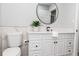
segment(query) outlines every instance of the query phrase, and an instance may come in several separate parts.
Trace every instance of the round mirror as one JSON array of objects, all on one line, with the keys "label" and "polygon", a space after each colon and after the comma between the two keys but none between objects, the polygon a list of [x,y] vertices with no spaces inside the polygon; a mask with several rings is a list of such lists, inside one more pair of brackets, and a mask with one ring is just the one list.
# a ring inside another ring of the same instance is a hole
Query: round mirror
[{"label": "round mirror", "polygon": [[54,3],[38,3],[36,10],[36,13],[38,18],[42,23],[46,24],[50,24],[54,23],[57,19],[58,15],[58,9],[56,4]]}]

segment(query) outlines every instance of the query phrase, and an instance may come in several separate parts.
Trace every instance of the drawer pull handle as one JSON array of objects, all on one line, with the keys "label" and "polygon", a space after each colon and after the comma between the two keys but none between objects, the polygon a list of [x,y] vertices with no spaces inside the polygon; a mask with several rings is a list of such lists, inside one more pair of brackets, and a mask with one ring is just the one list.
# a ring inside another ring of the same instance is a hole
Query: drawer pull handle
[{"label": "drawer pull handle", "polygon": [[28,41],[25,41],[25,43],[29,43],[29,39]]},{"label": "drawer pull handle", "polygon": [[58,43],[57,40],[56,43]]},{"label": "drawer pull handle", "polygon": [[35,46],[38,47],[38,45]]},{"label": "drawer pull handle", "polygon": [[76,29],[76,32],[78,32],[78,29]]},{"label": "drawer pull handle", "polygon": [[54,43],[55,45],[55,42]]},{"label": "drawer pull handle", "polygon": [[54,44],[57,44],[59,42],[55,41]]},{"label": "drawer pull handle", "polygon": [[71,44],[71,42],[68,43]]},{"label": "drawer pull handle", "polygon": [[71,50],[68,50],[68,52],[71,52]]}]

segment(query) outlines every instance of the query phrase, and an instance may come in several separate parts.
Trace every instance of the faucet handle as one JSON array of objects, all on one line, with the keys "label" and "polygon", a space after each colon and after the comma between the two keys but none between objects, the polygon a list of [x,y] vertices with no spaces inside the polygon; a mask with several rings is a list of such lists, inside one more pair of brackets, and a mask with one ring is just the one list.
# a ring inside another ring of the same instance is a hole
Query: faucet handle
[{"label": "faucet handle", "polygon": [[51,33],[53,30],[54,29],[51,29]]},{"label": "faucet handle", "polygon": [[50,28],[48,25],[47,28]]}]

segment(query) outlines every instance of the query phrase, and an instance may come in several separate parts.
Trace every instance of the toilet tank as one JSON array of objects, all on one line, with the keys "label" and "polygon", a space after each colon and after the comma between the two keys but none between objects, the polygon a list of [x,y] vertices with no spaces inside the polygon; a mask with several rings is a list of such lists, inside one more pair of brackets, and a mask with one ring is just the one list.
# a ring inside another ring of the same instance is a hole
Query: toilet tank
[{"label": "toilet tank", "polygon": [[8,46],[11,47],[17,47],[21,45],[22,41],[22,33],[20,32],[9,32],[11,33],[7,33]]}]

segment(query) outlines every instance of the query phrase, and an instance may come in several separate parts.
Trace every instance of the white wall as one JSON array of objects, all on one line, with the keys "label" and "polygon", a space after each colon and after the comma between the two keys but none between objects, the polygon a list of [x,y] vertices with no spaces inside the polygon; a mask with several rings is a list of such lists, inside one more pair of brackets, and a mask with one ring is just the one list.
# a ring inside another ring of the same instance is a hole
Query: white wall
[{"label": "white wall", "polygon": [[[2,14],[1,15],[2,19],[0,20],[1,24],[0,26],[26,26],[30,25],[33,19],[37,19],[36,12],[36,8],[37,4],[35,3],[29,3],[23,4],[25,3],[21,4],[22,3],[18,4],[14,4],[13,2],[13,4],[9,3],[11,4],[6,3],[5,5],[5,3],[0,5],[3,5],[1,6],[1,10]],[[53,24],[51,25],[54,26],[57,28],[74,28],[75,13],[75,4],[73,3],[68,3],[70,4],[66,3],[57,3],[58,9],[59,9],[59,13],[57,21]]]},{"label": "white wall", "polygon": [[0,5],[0,26],[1,24],[1,3]]},{"label": "white wall", "polygon": [[59,13],[57,21],[55,22],[55,26],[58,28],[74,28],[75,22],[74,24],[75,18],[75,9],[76,5],[71,3],[70,4],[66,3],[65,5],[65,3],[59,4],[58,2],[57,6],[58,4]]},{"label": "white wall", "polygon": [[26,26],[30,24],[33,19],[36,19],[36,4],[34,3],[18,3],[20,4],[16,3],[3,3],[1,7],[1,9],[2,15],[1,13],[2,19],[0,21],[1,21],[1,25],[0,26]]}]

